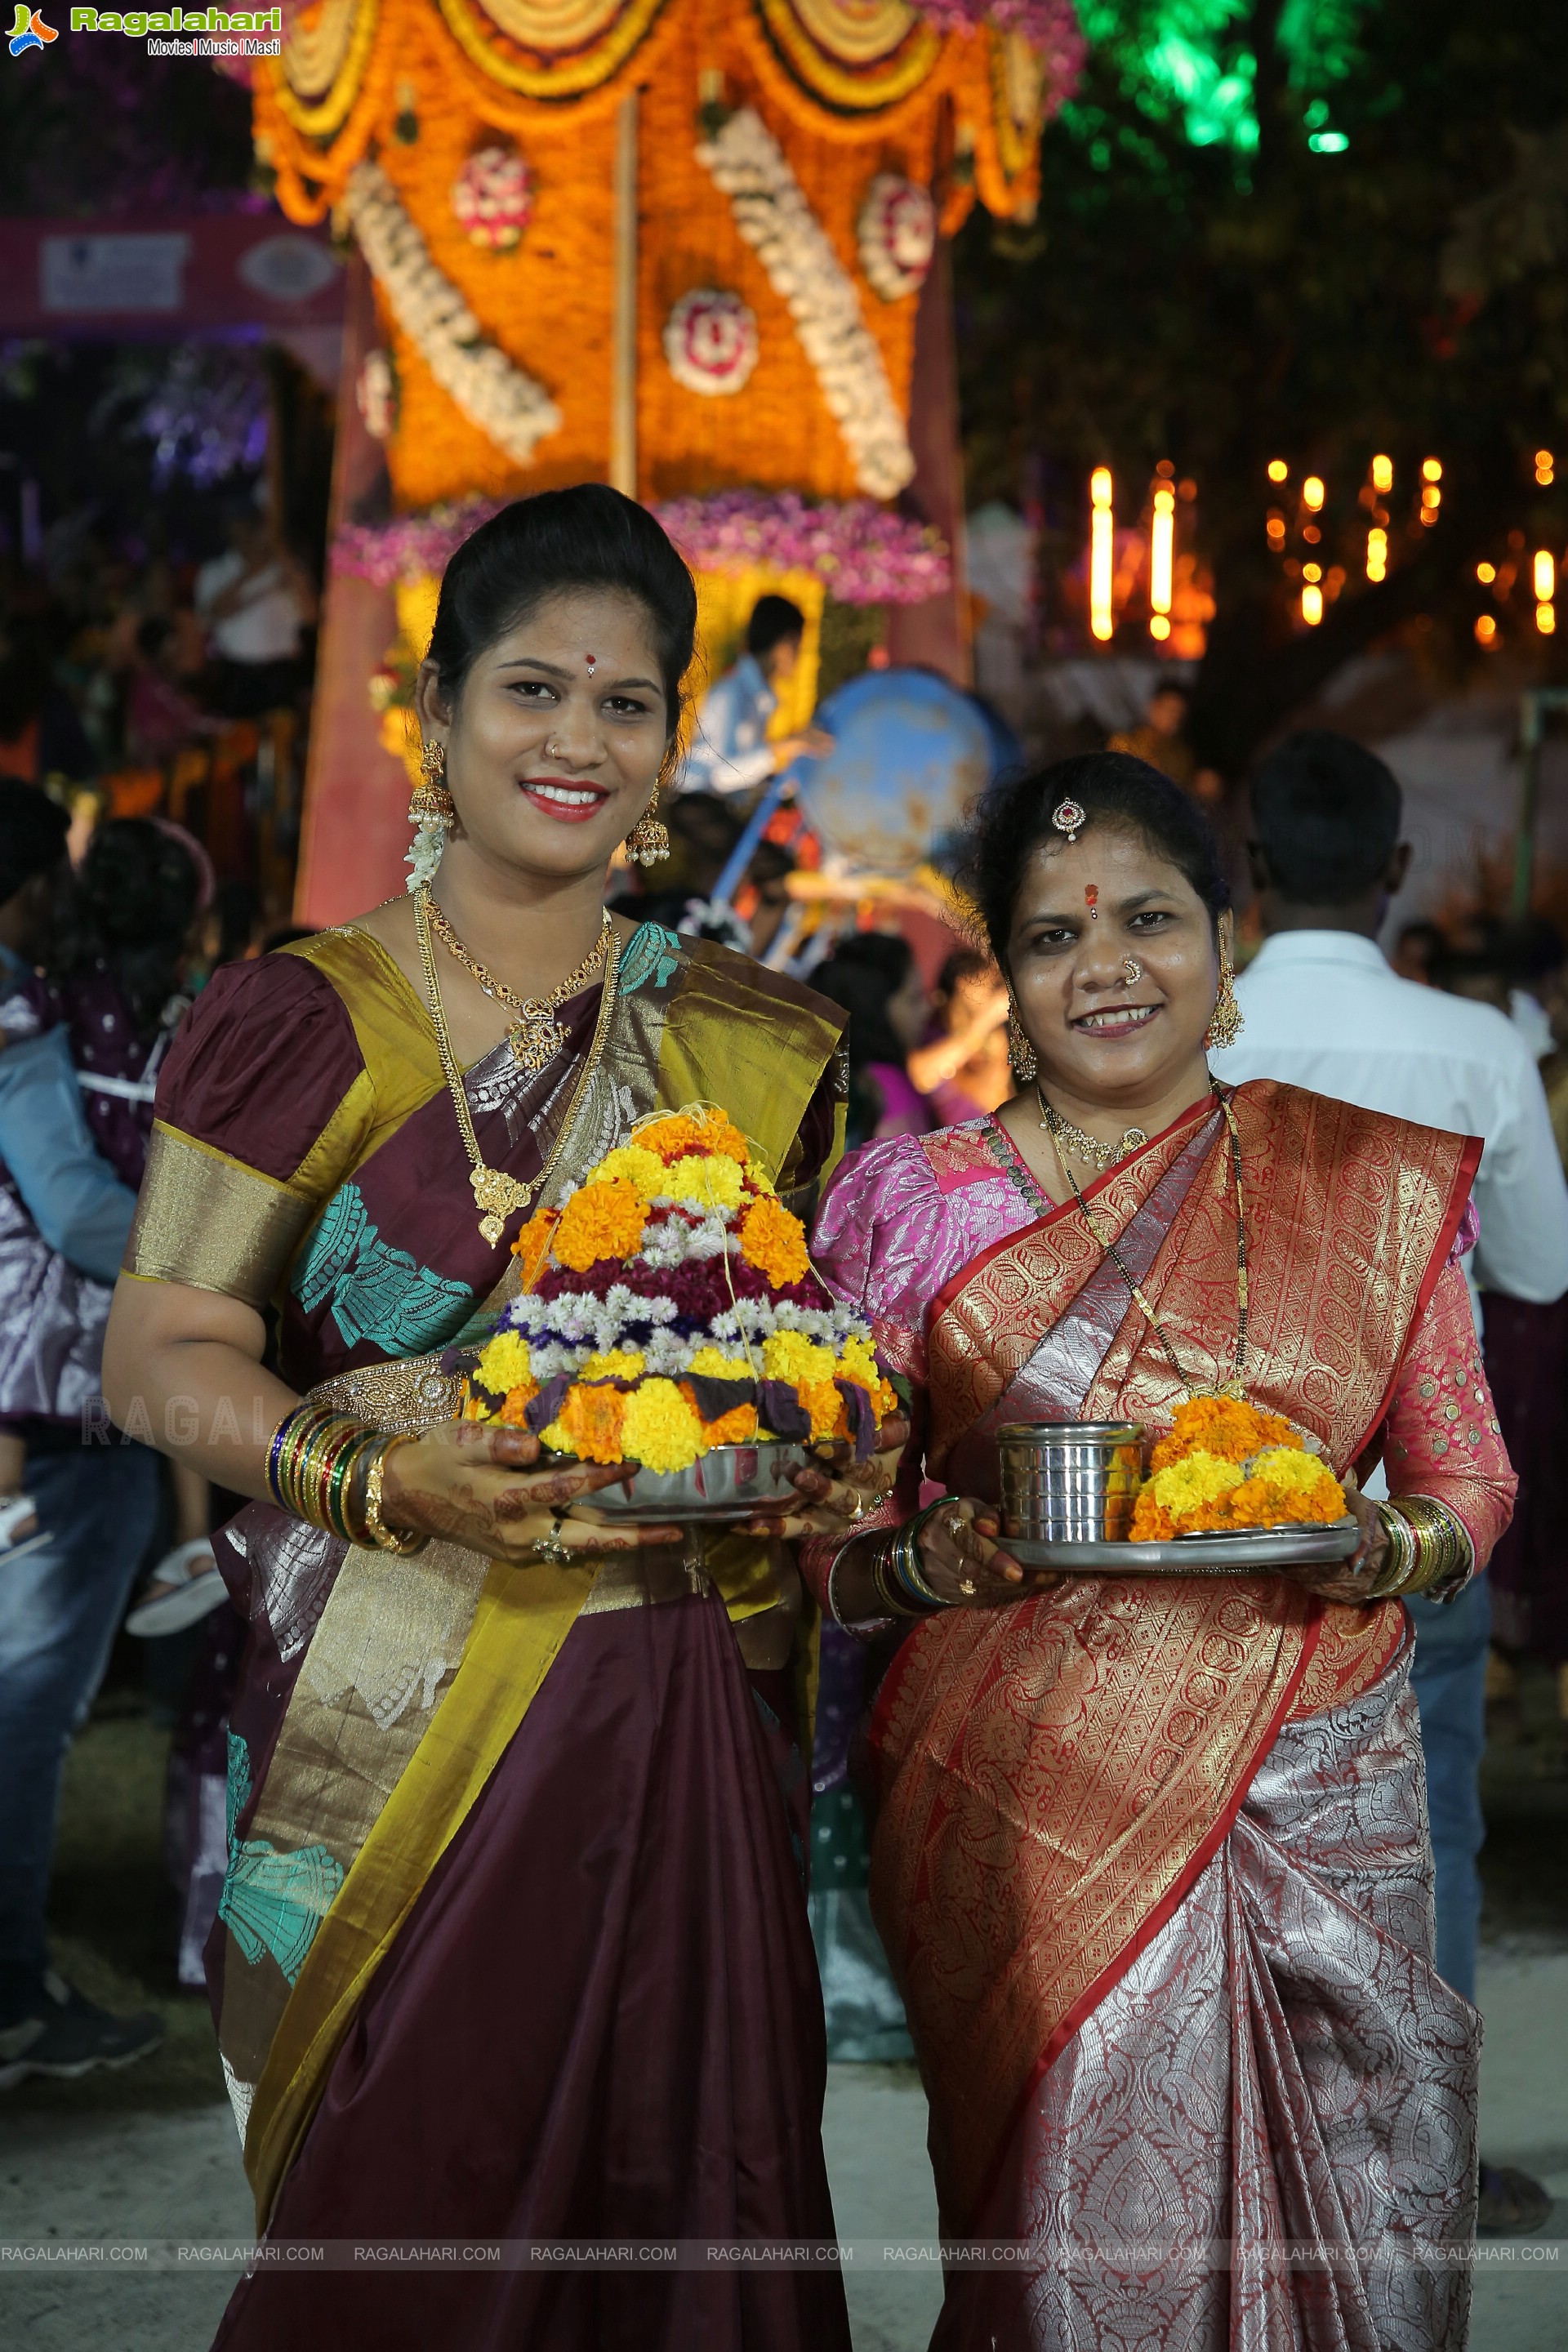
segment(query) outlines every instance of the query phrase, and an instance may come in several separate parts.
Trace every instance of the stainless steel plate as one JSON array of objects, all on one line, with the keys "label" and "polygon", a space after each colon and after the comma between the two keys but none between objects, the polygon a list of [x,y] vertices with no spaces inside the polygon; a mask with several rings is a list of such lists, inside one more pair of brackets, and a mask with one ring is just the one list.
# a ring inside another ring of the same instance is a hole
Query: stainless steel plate
[{"label": "stainless steel plate", "polygon": [[1360,1541],[1360,1528],[1352,1517],[1331,1524],[1187,1536],[1166,1542],[1032,1542],[1021,1538],[1001,1538],[1001,1547],[1023,1565],[1081,1574],[1170,1577],[1254,1575],[1301,1565],[1327,1564],[1351,1557]]},{"label": "stainless steel plate", "polygon": [[577,1512],[633,1523],[742,1520],[793,1496],[787,1473],[808,1462],[807,1449],[800,1443],[772,1440],[761,1444],[716,1447],[685,1471],[666,1473],[639,1469],[618,1485],[604,1486],[584,1498]]}]

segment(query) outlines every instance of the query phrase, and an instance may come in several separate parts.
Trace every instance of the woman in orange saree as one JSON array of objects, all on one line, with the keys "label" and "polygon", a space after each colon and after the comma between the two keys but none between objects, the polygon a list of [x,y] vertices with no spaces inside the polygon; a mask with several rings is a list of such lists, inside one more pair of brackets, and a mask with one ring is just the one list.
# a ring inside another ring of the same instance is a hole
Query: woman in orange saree
[{"label": "woman in orange saree", "polygon": [[[911,1391],[913,1430],[893,1499],[846,1542],[806,1545],[807,1575],[842,1623],[900,1640],[870,1722],[873,1910],[903,1994],[931,2106],[931,2145],[945,2238],[985,2242],[949,2254],[942,2352],[1432,2352],[1464,2341],[1473,2202],[1477,2016],[1433,1971],[1430,1855],[1402,1591],[1458,1589],[1505,1526],[1513,1493],[1458,1265],[1479,1145],[1268,1083],[1215,1090],[1203,1046],[1234,1017],[1225,889],[1201,816],[1142,762],[1097,754],[1013,786],[988,808],[974,869],[994,949],[1013,987],[1018,1094],[994,1118],[868,1149],[845,1168],[823,1207],[815,1254],[826,1279],[866,1307]],[[1215,1574],[1198,1538],[1190,1577],[1026,1575],[998,1540],[996,1430],[1007,1423],[1131,1418],[1161,1433],[1185,1395],[1230,1389],[1318,1439],[1363,1529],[1351,1562],[1268,1578]],[[1394,1499],[1373,1506],[1351,1476],[1382,1455]]]}]

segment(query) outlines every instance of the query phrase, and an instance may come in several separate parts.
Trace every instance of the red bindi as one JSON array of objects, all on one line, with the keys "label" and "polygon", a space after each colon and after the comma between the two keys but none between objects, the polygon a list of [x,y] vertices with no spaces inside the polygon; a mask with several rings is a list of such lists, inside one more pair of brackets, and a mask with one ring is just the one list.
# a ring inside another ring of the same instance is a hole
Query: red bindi
[{"label": "red bindi", "polygon": [[1085,887],[1085,898],[1091,920],[1098,919],[1098,903],[1100,893],[1098,886],[1091,883]]},{"label": "red bindi", "polygon": [[590,652],[585,655],[586,668],[590,677],[594,676],[596,667],[596,657]]}]

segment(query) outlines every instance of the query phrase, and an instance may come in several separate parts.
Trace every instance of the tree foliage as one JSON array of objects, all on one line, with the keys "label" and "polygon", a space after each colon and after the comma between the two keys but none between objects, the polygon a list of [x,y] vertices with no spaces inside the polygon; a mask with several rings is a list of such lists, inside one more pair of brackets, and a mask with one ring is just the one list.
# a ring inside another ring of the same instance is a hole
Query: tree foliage
[{"label": "tree foliage", "polygon": [[[1557,450],[1557,485],[1568,478],[1568,165],[1560,23],[1535,0],[1374,0],[1317,10],[1318,51],[1289,47],[1293,26],[1314,16],[1292,0],[1082,0],[1096,43],[1079,95],[1044,140],[1041,216],[1032,235],[972,218],[957,253],[963,407],[971,497],[1018,497],[1044,467],[1047,564],[1082,544],[1087,471],[1101,462],[1137,492],[1163,457],[1198,481],[1198,545],[1214,570],[1218,607],[1192,718],[1205,754],[1236,774],[1263,735],[1349,654],[1421,614],[1450,666],[1476,660],[1477,561],[1507,562],[1510,530],[1562,551],[1568,507],[1535,483],[1534,451]],[[1296,599],[1264,534],[1273,457],[1328,482],[1321,555],[1348,577],[1320,628],[1300,633]],[[1159,66],[1160,43],[1184,9],[1187,25],[1218,17],[1217,62],[1248,92],[1255,131],[1194,139],[1191,112]],[[1363,577],[1368,512],[1358,501],[1374,452],[1395,459],[1387,580],[1371,587]],[[1433,454],[1444,466],[1438,525],[1417,524],[1420,461]],[[1533,625],[1519,604],[1503,626]]]}]

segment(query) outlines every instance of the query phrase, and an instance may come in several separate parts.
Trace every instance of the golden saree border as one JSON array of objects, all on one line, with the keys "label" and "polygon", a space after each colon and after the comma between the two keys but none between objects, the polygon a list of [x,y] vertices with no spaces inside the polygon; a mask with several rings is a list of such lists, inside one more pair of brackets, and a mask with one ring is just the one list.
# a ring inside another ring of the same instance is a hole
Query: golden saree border
[{"label": "golden saree border", "polygon": [[234,1297],[258,1309],[264,1307],[317,1209],[314,1200],[161,1120],[154,1120],[147,1154],[146,1168],[127,1245],[123,1270],[140,1279],[176,1283]]},{"label": "golden saree border", "polygon": [[[1278,1580],[1070,1583],[1018,1609],[933,1621],[909,1639],[887,1681],[872,1728],[883,1800],[872,1851],[872,1903],[903,1987],[932,2093],[933,2153],[946,2227],[969,2227],[1020,2105],[1052,2058],[1177,1904],[1226,1833],[1286,1713],[1377,1678],[1404,1614],[1378,1632]],[[1249,1396],[1319,1434],[1336,1470],[1356,1460],[1374,1430],[1468,1200],[1476,1155],[1467,1140],[1262,1082],[1233,1097],[1246,1166],[1250,1270]],[[978,1259],[940,1298],[929,1347],[933,1453],[952,1446],[997,1402],[1101,1260],[1083,1222],[1058,1212]],[[1235,1205],[1226,1153],[1215,1147],[1188,1189],[1143,1285],[1194,1385],[1227,1369],[1235,1326]],[[1084,1415],[1167,1426],[1183,1387],[1132,1301],[1083,1402]],[[1100,1222],[1119,1234],[1182,1146],[1176,1133],[1115,1171],[1099,1193]]]},{"label": "golden saree border", "polygon": [[[230,1946],[220,2038],[235,2085],[254,2084],[245,2132],[246,2159],[263,2228],[367,1984],[525,1716],[579,1613],[644,1606],[716,1588],[738,1626],[768,1612],[780,1598],[766,1542],[717,1532],[704,1538],[700,1570],[640,1570],[591,1559],[568,1570],[515,1569],[447,1544],[403,1559],[350,1550],[338,1574],[281,1725],[247,1837],[286,1856],[320,1843],[343,1874],[291,1984],[271,1962],[244,1968]],[[778,1168],[838,1040],[838,1023],[824,1002],[720,949],[686,957],[667,1004],[656,990],[635,991],[617,1006],[605,1055],[560,1153],[561,1182],[592,1162],[644,1110],[700,1099],[720,1102]],[[414,1429],[452,1417],[453,1384],[436,1354],[352,1370],[312,1393],[381,1426]],[[357,936],[346,971],[379,972],[381,1013],[406,1015],[413,992],[383,950],[363,957]],[[515,1262],[485,1303],[491,1312],[515,1289]],[[789,1016],[768,1047],[764,1029],[776,996]],[[423,1676],[424,1706],[408,1699]]]}]

